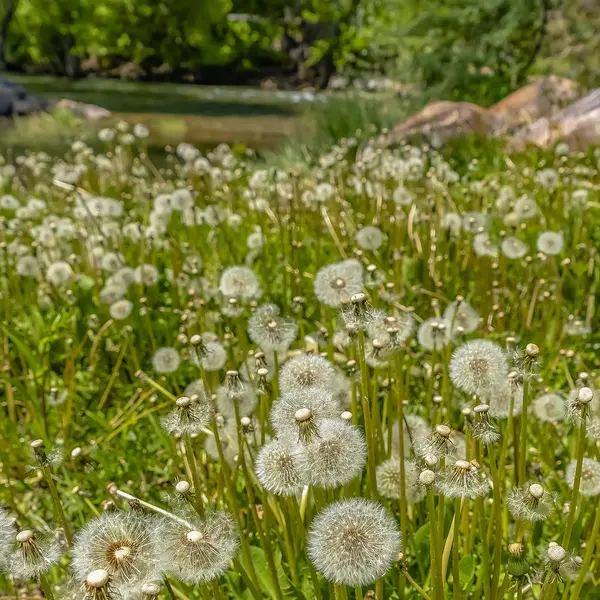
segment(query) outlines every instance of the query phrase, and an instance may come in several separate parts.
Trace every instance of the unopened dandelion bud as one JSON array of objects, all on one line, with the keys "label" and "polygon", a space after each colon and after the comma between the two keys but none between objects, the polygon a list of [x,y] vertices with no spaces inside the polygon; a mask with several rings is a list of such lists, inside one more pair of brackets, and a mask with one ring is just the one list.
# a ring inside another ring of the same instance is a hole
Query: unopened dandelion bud
[{"label": "unopened dandelion bud", "polygon": [[508,548],[508,572],[511,577],[515,579],[522,579],[529,573],[530,567],[525,558],[525,548],[523,544],[519,543],[511,543]]}]

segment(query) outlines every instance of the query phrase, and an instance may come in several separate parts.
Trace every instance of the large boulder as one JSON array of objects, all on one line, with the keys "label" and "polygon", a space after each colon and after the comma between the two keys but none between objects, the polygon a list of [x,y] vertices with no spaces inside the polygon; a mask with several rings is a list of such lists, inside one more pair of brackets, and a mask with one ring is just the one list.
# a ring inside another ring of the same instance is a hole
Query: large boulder
[{"label": "large boulder", "polygon": [[500,134],[512,131],[516,128],[544,117],[551,117],[564,107],[575,100],[579,94],[579,84],[571,79],[554,76],[549,76],[538,80],[517,90],[489,108],[490,113],[497,118],[498,129],[496,133]]},{"label": "large boulder", "polygon": [[109,117],[113,114],[109,110],[93,104],[88,104],[75,101],[71,99],[61,99],[56,103],[56,107],[68,110],[77,116],[90,122],[100,121]]},{"label": "large boulder", "polygon": [[18,84],[0,77],[0,117],[8,117],[26,115],[46,110],[48,106],[47,100],[28,93],[26,89]]},{"label": "large boulder", "polygon": [[485,109],[475,104],[464,102],[441,101],[431,103],[420,111],[394,127],[387,138],[387,142],[392,144],[415,138],[423,138],[435,147],[439,147],[451,139],[464,135],[471,134],[490,135],[497,127],[497,117]]},{"label": "large boulder", "polygon": [[570,150],[583,150],[593,144],[600,144],[600,88],[592,91],[577,101],[558,112],[551,117],[539,119],[517,131],[510,141],[510,148],[517,150],[524,150],[528,144],[533,144],[539,147],[547,149],[552,148],[557,142],[564,142],[568,144]]}]

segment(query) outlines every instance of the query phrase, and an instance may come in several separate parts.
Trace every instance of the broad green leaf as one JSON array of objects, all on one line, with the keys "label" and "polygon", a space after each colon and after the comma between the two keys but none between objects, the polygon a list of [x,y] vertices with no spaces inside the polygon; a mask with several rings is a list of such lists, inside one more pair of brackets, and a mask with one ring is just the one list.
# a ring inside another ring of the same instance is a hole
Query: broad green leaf
[{"label": "broad green leaf", "polygon": [[422,571],[425,571],[430,562],[430,524],[426,522],[416,533],[414,537],[416,557],[419,567]]},{"label": "broad green leaf", "polygon": [[475,571],[475,561],[474,556],[470,555],[462,558],[459,562],[459,578],[462,590],[469,586],[474,577]]}]

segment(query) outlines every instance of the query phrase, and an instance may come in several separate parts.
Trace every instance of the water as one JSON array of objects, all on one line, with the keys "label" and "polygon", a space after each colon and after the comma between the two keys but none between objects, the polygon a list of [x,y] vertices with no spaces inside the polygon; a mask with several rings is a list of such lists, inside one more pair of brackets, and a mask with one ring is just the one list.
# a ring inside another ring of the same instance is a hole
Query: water
[{"label": "water", "polygon": [[[254,88],[186,85],[182,84],[159,84],[90,78],[74,81],[68,79],[46,76],[21,76],[9,75],[8,78],[25,86],[30,92],[54,100],[64,98],[105,107],[113,113],[111,118],[86,127],[87,135],[93,135],[93,129],[110,126],[120,120],[148,125],[151,131],[150,145],[158,147],[184,141],[201,146],[211,146],[222,142],[247,145],[259,149],[274,148],[284,137],[293,135],[301,113],[311,105],[327,101],[327,96],[305,91],[273,91]],[[33,131],[31,143],[36,144],[52,143],[56,133],[50,130],[47,135]],[[29,142],[24,134],[10,145],[26,147]],[[79,130],[74,132],[74,137],[82,135]]]}]

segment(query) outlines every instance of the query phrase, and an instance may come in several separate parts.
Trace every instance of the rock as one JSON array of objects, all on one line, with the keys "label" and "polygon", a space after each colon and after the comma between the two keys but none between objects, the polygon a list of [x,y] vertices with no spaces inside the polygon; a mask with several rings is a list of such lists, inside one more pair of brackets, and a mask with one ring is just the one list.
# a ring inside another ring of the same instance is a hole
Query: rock
[{"label": "rock", "polygon": [[489,109],[490,113],[499,118],[497,134],[501,134],[544,117],[550,117],[578,97],[579,85],[575,80],[553,76],[549,76],[523,87],[504,98]]},{"label": "rock", "polygon": [[539,119],[517,131],[509,143],[510,148],[517,150],[524,150],[529,143],[545,149],[551,148],[560,141],[567,143],[571,151],[584,150],[590,145],[600,143],[600,88],[592,91],[577,101],[558,112],[551,117]]},{"label": "rock", "polygon": [[77,116],[82,118],[88,121],[93,122],[105,119],[111,116],[111,111],[96,105],[83,103],[68,99],[61,99],[54,105],[58,108],[69,110]]},{"label": "rock", "polygon": [[433,147],[439,147],[451,139],[473,133],[483,135],[488,135],[495,131],[498,125],[497,118],[486,109],[474,104],[466,102],[458,102],[442,101],[432,103],[403,122],[394,127],[388,137],[387,142],[391,144],[417,137],[424,137]]},{"label": "rock", "polygon": [[11,81],[0,78],[0,117],[9,117],[26,115],[47,110],[49,103],[45,99],[29,94],[25,88]]}]

